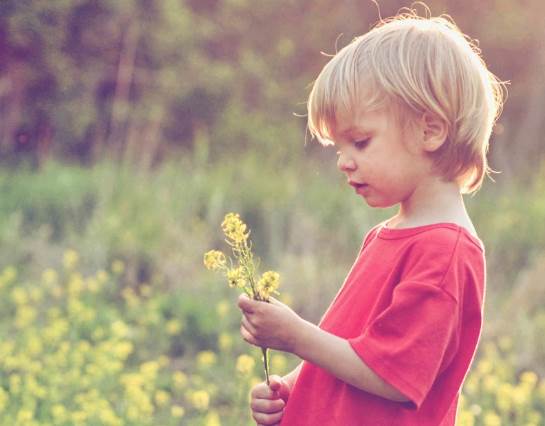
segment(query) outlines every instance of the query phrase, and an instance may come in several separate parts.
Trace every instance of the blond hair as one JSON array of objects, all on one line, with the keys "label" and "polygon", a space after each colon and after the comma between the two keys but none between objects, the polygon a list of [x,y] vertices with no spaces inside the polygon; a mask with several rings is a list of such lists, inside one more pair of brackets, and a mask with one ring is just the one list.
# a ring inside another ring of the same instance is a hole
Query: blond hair
[{"label": "blond hair", "polygon": [[379,22],[370,32],[355,39],[336,54],[325,66],[314,83],[308,102],[308,126],[310,133],[325,145],[331,144],[337,112],[342,108],[352,112],[357,108],[372,109],[395,106],[402,116],[418,116],[426,112],[431,113],[444,121],[448,127],[448,137],[439,149],[431,154],[438,173],[449,181],[456,180],[460,185],[462,192],[469,193],[479,189],[486,174],[490,171],[486,156],[493,126],[500,113],[503,104],[505,85],[488,70],[481,56],[481,51],[473,41],[462,33],[450,17],[444,15],[437,17],[419,17],[414,10]]}]

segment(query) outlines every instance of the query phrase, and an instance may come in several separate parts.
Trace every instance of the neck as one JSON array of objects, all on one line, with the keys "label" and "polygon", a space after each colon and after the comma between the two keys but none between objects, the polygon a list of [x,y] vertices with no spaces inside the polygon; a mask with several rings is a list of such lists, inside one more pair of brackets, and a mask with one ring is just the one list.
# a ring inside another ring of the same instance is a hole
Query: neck
[{"label": "neck", "polygon": [[425,225],[427,224],[445,222],[453,222],[465,227],[472,228],[471,222],[467,214],[462,196],[457,184],[453,182],[445,182],[437,178],[434,178],[418,186],[412,194],[406,199],[401,202],[398,213],[392,220],[392,227],[405,227]]}]

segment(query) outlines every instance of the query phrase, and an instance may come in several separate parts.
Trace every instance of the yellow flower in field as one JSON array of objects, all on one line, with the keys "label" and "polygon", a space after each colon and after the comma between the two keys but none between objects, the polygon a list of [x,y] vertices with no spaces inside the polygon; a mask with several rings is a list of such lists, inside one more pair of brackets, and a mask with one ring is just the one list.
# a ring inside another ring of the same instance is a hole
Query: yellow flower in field
[{"label": "yellow flower in field", "polygon": [[493,365],[492,364],[489,360],[485,359],[483,359],[478,363],[477,367],[477,371],[483,375],[487,375],[491,373],[493,369]]},{"label": "yellow flower in field", "polygon": [[27,350],[30,356],[35,356],[41,353],[43,349],[43,345],[42,340],[36,335],[32,335],[34,336],[29,337],[27,343]]},{"label": "yellow flower in field", "polygon": [[217,359],[216,355],[214,352],[210,351],[202,351],[197,354],[197,363],[200,368],[208,368],[216,363]]},{"label": "yellow flower in field", "polygon": [[1,386],[0,388],[0,413],[2,413],[7,405],[7,404],[9,400],[9,396]]},{"label": "yellow flower in field", "polygon": [[114,260],[112,263],[111,268],[113,273],[118,275],[123,273],[125,269],[125,265],[123,261],[119,260]]},{"label": "yellow flower in field", "polygon": [[49,268],[45,270],[44,270],[42,274],[42,281],[47,285],[51,285],[57,283],[58,279],[58,272],[53,269]]},{"label": "yellow flower in field", "polygon": [[512,399],[511,394],[512,396],[513,389],[512,385],[506,383],[502,383],[499,387],[496,394],[496,405],[501,412],[506,413],[510,411],[512,406]]},{"label": "yellow flower in field", "polygon": [[239,373],[245,376],[251,374],[253,370],[255,365],[255,361],[253,357],[243,354],[237,358],[236,368]]},{"label": "yellow flower in field", "polygon": [[15,324],[17,328],[22,329],[30,325],[34,320],[37,316],[37,310],[32,307],[28,306],[21,306],[17,308],[15,319]]},{"label": "yellow flower in field", "polygon": [[71,270],[75,268],[79,260],[79,256],[77,252],[75,250],[69,249],[64,252],[63,259],[63,264],[66,270]]},{"label": "yellow flower in field", "polygon": [[204,425],[207,426],[221,426],[221,424],[219,416],[217,412],[215,411],[210,411],[207,415],[204,420]]},{"label": "yellow flower in field", "polygon": [[248,238],[249,233],[245,233],[247,229],[246,223],[245,225],[240,218],[239,214],[233,213],[228,213],[225,217],[221,225],[222,228],[226,237],[236,243],[240,244]]},{"label": "yellow flower in field", "polygon": [[123,341],[118,343],[113,347],[113,352],[116,357],[122,360],[125,360],[133,351],[134,347],[131,341]]},{"label": "yellow flower in field", "polygon": [[524,371],[520,376],[521,383],[525,384],[527,386],[532,389],[534,388],[538,381],[538,377],[537,377],[536,373],[535,373],[531,371]]},{"label": "yellow flower in field", "polygon": [[128,336],[130,331],[128,326],[122,321],[120,320],[115,320],[111,325],[111,330],[113,335],[118,338],[124,338]]},{"label": "yellow flower in field", "polygon": [[97,271],[96,276],[96,278],[100,284],[104,284],[108,281],[109,277],[108,273],[106,271],[101,269],[102,270]]},{"label": "yellow flower in field", "polygon": [[160,367],[158,362],[154,361],[149,361],[140,365],[140,373],[149,380],[155,380],[158,371]]},{"label": "yellow flower in field", "polygon": [[484,426],[501,426],[501,419],[496,413],[492,411],[489,411],[485,413],[484,418],[484,423],[483,421]]},{"label": "yellow flower in field", "polygon": [[532,389],[528,389],[523,385],[518,385],[513,388],[513,392],[512,397],[514,404],[518,407],[522,407],[526,405],[530,402]]},{"label": "yellow flower in field", "polygon": [[459,422],[459,426],[474,426],[475,424],[475,418],[473,414],[469,411],[465,410],[461,410],[458,415],[457,418],[457,422]]},{"label": "yellow flower in field", "polygon": [[208,409],[210,401],[210,397],[209,393],[205,390],[199,390],[188,393],[188,398],[193,407],[201,411],[205,411]]},{"label": "yellow flower in field", "polygon": [[172,417],[179,418],[183,417],[185,413],[185,409],[181,406],[177,405],[173,405],[171,408],[171,413]]},{"label": "yellow flower in field", "polygon": [[226,333],[221,333],[218,338],[218,345],[221,351],[229,351],[232,347],[233,343],[233,339],[232,336]]},{"label": "yellow flower in field", "polygon": [[30,289],[30,298],[31,298],[33,302],[40,302],[43,298],[43,290],[40,288],[34,287]]},{"label": "yellow flower in field", "polygon": [[71,415],[71,419],[74,423],[75,424],[82,424],[88,419],[88,415],[85,411],[79,410],[78,411],[72,412]]},{"label": "yellow flower in field", "polygon": [[73,273],[70,278],[68,285],[68,293],[70,296],[77,297],[83,290],[84,286],[84,282],[81,274],[79,273]]},{"label": "yellow flower in field", "polygon": [[236,287],[239,288],[244,288],[246,284],[246,279],[243,267],[236,267],[238,268],[231,269],[227,271],[227,275],[228,285],[232,288]]},{"label": "yellow flower in field", "polygon": [[182,328],[182,325],[180,321],[176,319],[172,319],[172,320],[167,321],[166,325],[165,325],[167,333],[170,335],[175,335],[179,333]]},{"label": "yellow flower in field", "polygon": [[27,291],[23,288],[17,287],[12,290],[11,295],[12,300],[18,305],[23,305],[27,304],[29,300],[29,296]]},{"label": "yellow flower in field", "polygon": [[34,411],[27,409],[22,409],[18,412],[17,417],[17,422],[21,424],[25,424],[33,419],[34,415]]},{"label": "yellow flower in field", "polygon": [[0,280],[4,285],[7,284],[11,283],[13,281],[17,278],[17,270],[12,266],[7,266],[2,272],[1,277],[0,275]]},{"label": "yellow flower in field", "polygon": [[216,250],[210,250],[204,254],[204,264],[207,269],[212,270],[218,270],[224,268],[226,264],[226,257],[224,253],[220,251]]},{"label": "yellow flower in field", "polygon": [[280,275],[276,272],[272,271],[268,271],[263,273],[257,284],[257,291],[264,300],[268,300],[271,294],[280,294],[276,291],[279,285]]},{"label": "yellow flower in field", "polygon": [[96,278],[92,277],[88,277],[86,281],[86,285],[88,289],[91,293],[96,293],[100,290],[100,286],[99,282]]},{"label": "yellow flower in field", "polygon": [[173,375],[173,379],[174,385],[177,389],[181,389],[182,388],[187,384],[188,380],[187,375],[184,373],[180,371],[176,371]]},{"label": "yellow flower in field", "polygon": [[483,388],[487,393],[491,394],[495,394],[500,382],[499,381],[498,377],[493,375],[488,375],[483,378]]},{"label": "yellow flower in field", "polygon": [[158,406],[165,406],[170,400],[170,394],[167,392],[163,390],[157,390],[155,393],[155,398],[154,396],[155,401]]},{"label": "yellow flower in field", "polygon": [[110,410],[112,409],[108,407],[104,408],[100,408],[100,414],[99,416],[101,421],[104,425],[113,426],[120,426],[124,424],[124,422],[116,415],[114,411]]}]

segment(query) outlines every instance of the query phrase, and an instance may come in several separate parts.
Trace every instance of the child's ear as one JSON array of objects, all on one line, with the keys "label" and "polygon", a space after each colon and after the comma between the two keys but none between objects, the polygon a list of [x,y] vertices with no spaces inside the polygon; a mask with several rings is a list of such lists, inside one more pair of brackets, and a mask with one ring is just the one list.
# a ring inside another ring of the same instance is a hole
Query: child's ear
[{"label": "child's ear", "polygon": [[433,152],[440,148],[446,140],[448,135],[448,125],[444,120],[434,114],[426,112],[422,117],[421,121],[422,139],[422,148],[427,152]]}]

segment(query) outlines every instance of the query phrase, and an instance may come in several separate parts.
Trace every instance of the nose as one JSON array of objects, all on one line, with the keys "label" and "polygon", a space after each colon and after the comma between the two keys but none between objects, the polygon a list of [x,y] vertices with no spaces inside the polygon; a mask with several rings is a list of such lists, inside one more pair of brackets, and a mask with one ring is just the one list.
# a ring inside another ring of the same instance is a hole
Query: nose
[{"label": "nose", "polygon": [[343,151],[338,151],[337,153],[338,155],[337,166],[341,172],[346,172],[355,170],[356,166],[356,165],[353,159],[348,156],[347,154],[342,152]]}]

